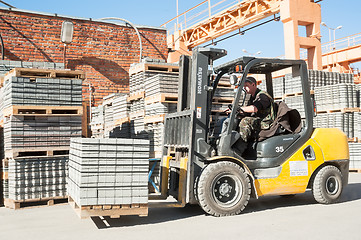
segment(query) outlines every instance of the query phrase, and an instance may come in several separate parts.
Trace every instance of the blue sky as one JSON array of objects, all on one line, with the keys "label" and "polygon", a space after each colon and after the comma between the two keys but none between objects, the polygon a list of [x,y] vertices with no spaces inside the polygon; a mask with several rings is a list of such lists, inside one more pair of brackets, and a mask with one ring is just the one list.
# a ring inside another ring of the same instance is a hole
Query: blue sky
[{"label": "blue sky", "polygon": [[[6,0],[4,1],[20,9],[22,9],[80,17],[91,18],[95,19],[105,17],[118,17],[126,19],[135,24],[154,26],[159,26],[172,18],[176,16],[176,0],[157,0],[159,1],[139,0],[128,1],[120,0],[104,0],[100,1],[90,0],[86,1],[80,0],[76,1],[64,0],[60,1],[38,0]],[[266,57],[276,57],[284,54],[283,26],[281,22],[273,22],[264,25],[253,30],[247,31],[245,35],[233,37],[218,44],[217,47],[224,48],[228,51],[228,56],[221,61],[231,60],[246,54],[241,50],[244,49],[251,53],[262,52],[259,56]],[[322,13],[322,20],[330,27],[336,27],[342,24],[342,29],[336,30],[336,39],[361,32],[361,15],[359,12],[361,8],[361,0],[345,0],[341,1],[333,0],[324,0],[320,2]],[[201,0],[195,1],[189,0],[178,0],[179,14],[203,1]],[[321,26],[322,43],[329,41],[329,32],[327,28]],[[0,6],[6,7],[2,3]]]}]

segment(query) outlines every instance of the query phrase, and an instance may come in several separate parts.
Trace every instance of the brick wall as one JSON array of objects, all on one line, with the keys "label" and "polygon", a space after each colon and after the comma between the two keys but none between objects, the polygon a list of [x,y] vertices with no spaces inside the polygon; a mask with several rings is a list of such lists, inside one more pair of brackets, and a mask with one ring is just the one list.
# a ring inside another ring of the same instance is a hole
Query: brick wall
[{"label": "brick wall", "polygon": [[[67,46],[66,57],[66,68],[76,70],[84,70],[86,74],[86,79],[83,85],[83,99],[88,101],[89,93],[89,81],[93,88],[93,102],[97,105],[103,96],[116,92],[128,92],[129,80],[128,71],[131,64],[139,61],[139,45],[138,38],[134,29],[124,25],[122,26],[110,23],[98,22],[84,19],[71,19],[63,17],[31,13],[23,11],[12,11],[4,9],[0,9],[0,27],[5,49],[5,59],[10,60],[26,61],[63,62],[63,45],[60,40],[61,26],[64,20],[72,21],[74,25],[74,29],[73,42]],[[139,31],[141,35],[143,48],[143,57],[147,57],[167,60],[166,31],[158,28],[140,28]]]}]

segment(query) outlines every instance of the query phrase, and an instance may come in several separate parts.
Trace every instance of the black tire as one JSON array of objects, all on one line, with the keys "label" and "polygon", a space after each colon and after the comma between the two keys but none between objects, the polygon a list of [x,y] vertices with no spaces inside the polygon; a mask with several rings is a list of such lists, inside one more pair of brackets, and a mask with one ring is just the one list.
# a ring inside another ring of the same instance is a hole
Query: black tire
[{"label": "black tire", "polygon": [[333,166],[325,166],[319,170],[315,177],[313,184],[312,190],[314,198],[317,202],[324,204],[331,204],[339,201],[339,199],[343,190],[342,175],[340,171],[337,167]]},{"label": "black tire", "polygon": [[197,192],[199,204],[206,213],[215,216],[227,216],[239,214],[245,207],[250,199],[251,189],[250,181],[248,176],[242,167],[232,162],[224,161],[210,164],[204,168],[199,178]]}]

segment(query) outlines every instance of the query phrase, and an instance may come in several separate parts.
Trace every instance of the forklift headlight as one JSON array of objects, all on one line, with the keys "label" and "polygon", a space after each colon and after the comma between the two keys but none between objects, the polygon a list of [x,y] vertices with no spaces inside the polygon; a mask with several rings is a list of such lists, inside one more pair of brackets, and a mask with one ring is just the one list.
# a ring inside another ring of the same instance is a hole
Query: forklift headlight
[{"label": "forklift headlight", "polygon": [[232,85],[236,85],[238,81],[238,77],[235,75],[231,75],[230,78],[230,84]]}]

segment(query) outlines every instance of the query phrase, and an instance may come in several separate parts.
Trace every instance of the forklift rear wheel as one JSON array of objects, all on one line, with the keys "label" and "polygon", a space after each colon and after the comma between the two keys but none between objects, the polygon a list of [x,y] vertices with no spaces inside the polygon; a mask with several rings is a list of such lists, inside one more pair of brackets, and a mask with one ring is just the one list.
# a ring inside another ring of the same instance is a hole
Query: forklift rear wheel
[{"label": "forklift rear wheel", "polygon": [[337,167],[333,166],[326,166],[321,168],[319,172],[317,173],[313,183],[313,187],[312,189],[313,195],[316,201],[323,204],[329,204],[337,202],[339,199],[343,189],[342,179],[342,175],[340,171]]},{"label": "forklift rear wheel", "polygon": [[218,216],[227,216],[239,214],[245,207],[250,199],[251,189],[250,181],[248,176],[243,169],[239,165],[232,162],[224,161],[210,164],[204,168],[199,178],[197,190],[198,200],[200,205],[204,211],[211,215]]}]

